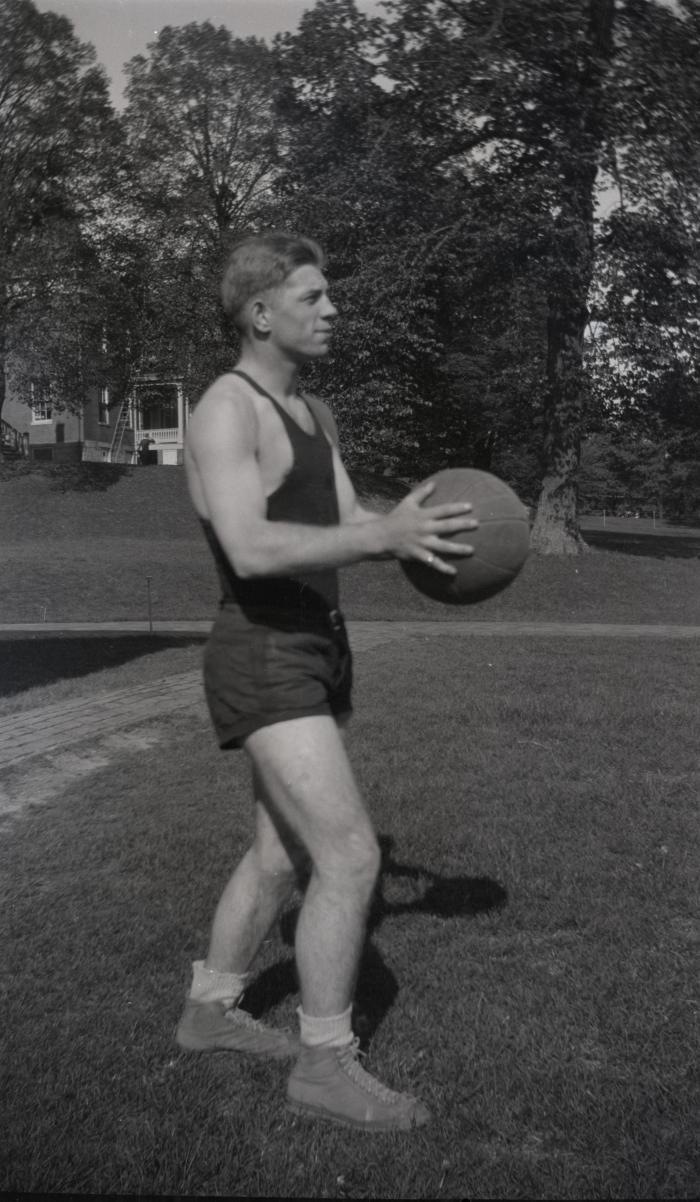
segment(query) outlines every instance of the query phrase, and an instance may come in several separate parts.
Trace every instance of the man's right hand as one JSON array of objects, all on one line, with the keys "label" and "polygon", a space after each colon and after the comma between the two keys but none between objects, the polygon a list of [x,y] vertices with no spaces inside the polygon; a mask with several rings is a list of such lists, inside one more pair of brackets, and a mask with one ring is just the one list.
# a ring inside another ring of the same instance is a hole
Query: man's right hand
[{"label": "man's right hand", "polygon": [[445,536],[478,528],[478,521],[471,516],[472,506],[465,502],[445,503],[431,507],[424,504],[434,490],[435,482],[429,481],[416,487],[382,520],[386,533],[386,551],[398,559],[415,559],[426,564],[447,575],[456,575],[456,568],[440,556],[461,556],[473,554],[474,548],[470,544],[454,542]]}]

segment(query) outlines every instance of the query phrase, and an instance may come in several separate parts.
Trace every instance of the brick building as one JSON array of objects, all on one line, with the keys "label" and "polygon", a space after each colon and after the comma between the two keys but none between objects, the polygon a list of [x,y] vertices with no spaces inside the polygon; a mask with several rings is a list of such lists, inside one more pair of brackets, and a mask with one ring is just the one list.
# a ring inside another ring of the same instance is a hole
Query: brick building
[{"label": "brick building", "polygon": [[185,430],[189,413],[181,381],[144,376],[136,384],[130,397],[125,401],[112,397],[108,383],[89,390],[81,410],[74,412],[55,409],[50,401],[37,394],[29,403],[9,391],[2,412],[1,442],[3,454],[56,463],[91,461],[131,463],[150,462],[173,465],[182,463]]}]

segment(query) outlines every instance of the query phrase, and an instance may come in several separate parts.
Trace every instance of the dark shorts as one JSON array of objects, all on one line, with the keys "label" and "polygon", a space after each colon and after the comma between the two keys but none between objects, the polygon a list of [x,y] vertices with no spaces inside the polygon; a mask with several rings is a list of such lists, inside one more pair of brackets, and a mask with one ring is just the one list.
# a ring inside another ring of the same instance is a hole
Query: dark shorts
[{"label": "dark shorts", "polygon": [[223,606],[214,624],[204,655],[204,683],[207,702],[220,748],[225,749],[239,748],[256,729],[303,716],[330,715],[338,719],[351,713],[352,660],[343,618],[337,610],[300,621],[286,613],[250,616],[233,606]]}]

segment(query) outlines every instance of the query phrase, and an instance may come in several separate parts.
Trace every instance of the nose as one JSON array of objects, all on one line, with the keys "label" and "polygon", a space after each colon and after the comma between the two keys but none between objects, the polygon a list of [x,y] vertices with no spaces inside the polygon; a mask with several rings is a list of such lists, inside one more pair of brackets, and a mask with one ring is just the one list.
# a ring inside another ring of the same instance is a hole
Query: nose
[{"label": "nose", "polygon": [[328,296],[325,297],[325,302],[322,313],[324,319],[332,319],[338,316],[338,311]]}]

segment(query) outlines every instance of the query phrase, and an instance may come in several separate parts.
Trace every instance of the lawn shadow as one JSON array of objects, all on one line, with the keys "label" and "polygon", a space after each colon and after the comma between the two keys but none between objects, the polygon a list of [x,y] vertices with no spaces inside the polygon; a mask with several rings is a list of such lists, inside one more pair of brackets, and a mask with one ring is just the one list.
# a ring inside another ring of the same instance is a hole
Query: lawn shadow
[{"label": "lawn shadow", "polygon": [[12,696],[31,688],[49,685],[59,680],[75,678],[106,669],[117,667],[142,656],[175,647],[185,647],[202,640],[192,636],[153,636],[145,634],[114,636],[47,637],[41,636],[4,639],[0,640],[0,696]]},{"label": "lawn shadow", "polygon": [[49,491],[70,492],[104,492],[125,477],[132,475],[135,469],[132,465],[91,461],[86,461],[59,463],[47,463],[34,459],[7,460],[0,457],[0,482],[11,482],[25,476],[39,476],[49,480]]},{"label": "lawn shadow", "polygon": [[50,491],[71,492],[104,492],[124,478],[133,474],[133,466],[124,464],[83,461],[85,462],[50,465],[45,470],[50,480]]},{"label": "lawn shadow", "polygon": [[583,534],[586,542],[598,550],[625,554],[648,558],[683,558],[687,559],[700,558],[700,534],[695,530],[675,534],[665,533],[628,532],[611,530],[584,530]]},{"label": "lawn shadow", "polygon": [[[499,883],[487,877],[444,877],[421,866],[399,863],[393,858],[394,838],[382,834],[379,839],[382,856],[381,872],[370,913],[367,938],[360,965],[354,1003],[354,1028],[364,1045],[369,1042],[393,1004],[399,992],[399,983],[372,941],[372,936],[386,918],[408,914],[428,914],[442,918],[471,918],[478,914],[503,907],[507,901],[507,891]],[[293,959],[276,963],[261,973],[246,992],[246,1006],[257,1016],[299,989]],[[280,924],[282,941],[293,948],[299,909],[298,905],[283,914]]]}]

